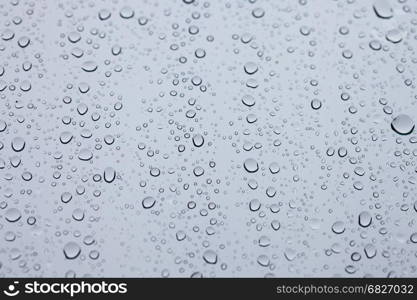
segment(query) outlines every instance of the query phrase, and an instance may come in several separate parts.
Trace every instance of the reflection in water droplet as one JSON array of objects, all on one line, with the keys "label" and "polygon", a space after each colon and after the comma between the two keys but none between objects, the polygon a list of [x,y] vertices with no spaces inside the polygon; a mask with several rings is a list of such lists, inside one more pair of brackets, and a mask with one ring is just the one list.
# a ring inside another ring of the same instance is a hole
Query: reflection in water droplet
[{"label": "reflection in water droplet", "polygon": [[206,263],[211,264],[216,264],[217,262],[217,253],[212,250],[206,250],[203,254],[203,258]]},{"label": "reflection in water droplet", "polygon": [[391,123],[391,128],[397,133],[403,135],[407,135],[411,133],[414,129],[415,125],[413,121],[409,116],[404,114],[401,114],[396,117],[395,117]]},{"label": "reflection in water droplet", "polygon": [[73,242],[69,242],[64,246],[63,250],[64,254],[67,259],[74,259],[78,257],[81,252],[81,249],[77,243]]},{"label": "reflection in water droplet", "polygon": [[12,141],[11,145],[12,149],[16,152],[18,152],[22,151],[25,147],[25,142],[23,138],[19,137],[15,137]]},{"label": "reflection in water droplet", "polygon": [[104,178],[105,182],[109,183],[113,182],[116,176],[116,174],[115,170],[111,167],[106,167],[104,171]]},{"label": "reflection in water droplet", "polygon": [[379,18],[388,19],[393,17],[393,12],[392,8],[387,0],[375,0],[374,3],[373,8],[376,14]]},{"label": "reflection in water droplet", "polygon": [[258,70],[258,69],[257,65],[253,62],[247,62],[244,66],[244,70],[247,74],[251,75],[256,73]]},{"label": "reflection in water droplet", "polygon": [[258,171],[259,167],[257,161],[251,158],[249,158],[245,160],[244,165],[245,170],[250,173],[254,173]]},{"label": "reflection in water droplet", "polygon": [[93,61],[87,61],[83,63],[82,68],[84,71],[89,72],[94,72],[98,68],[97,64]]},{"label": "reflection in water droplet", "polygon": [[148,209],[152,208],[155,205],[156,201],[153,197],[149,196],[145,197],[142,201],[142,204],[143,208]]},{"label": "reflection in water droplet", "polygon": [[369,212],[365,211],[359,214],[359,219],[358,217],[359,224],[360,226],[365,228],[371,225],[372,221],[372,217]]},{"label": "reflection in water droplet", "polygon": [[85,148],[81,149],[78,155],[78,158],[83,161],[88,161],[92,159],[93,157],[93,153],[88,149]]},{"label": "reflection in water droplet", "polygon": [[134,16],[134,12],[132,8],[127,6],[123,7],[120,11],[120,16],[124,19],[128,19],[133,17]]},{"label": "reflection in water droplet", "polygon": [[332,231],[337,234],[342,234],[345,230],[345,225],[342,221],[339,221],[335,222],[332,226]]},{"label": "reflection in water droplet", "polygon": [[195,134],[192,139],[194,146],[199,147],[203,146],[204,142],[204,137],[200,134]]},{"label": "reflection in water droplet", "polygon": [[21,218],[21,214],[19,210],[16,208],[10,208],[6,211],[5,216],[6,220],[10,222],[16,222]]},{"label": "reflection in water droplet", "polygon": [[393,30],[389,30],[386,34],[386,39],[391,42],[393,43],[397,43],[401,42],[403,38],[402,35],[402,31],[401,31],[398,29],[391,29]]}]

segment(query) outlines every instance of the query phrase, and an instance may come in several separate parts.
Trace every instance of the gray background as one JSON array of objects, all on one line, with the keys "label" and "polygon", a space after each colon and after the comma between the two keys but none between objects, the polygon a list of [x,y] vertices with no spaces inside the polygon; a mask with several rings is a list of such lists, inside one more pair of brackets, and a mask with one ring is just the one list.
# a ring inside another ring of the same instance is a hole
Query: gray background
[{"label": "gray background", "polygon": [[[0,276],[44,276],[217,277],[416,276],[417,248],[415,177],[417,152],[414,133],[402,136],[390,128],[393,118],[405,113],[414,122],[416,111],[415,83],[417,7],[415,1],[304,0],[272,1],[168,1],[36,1],[0,0]],[[248,159],[256,160],[257,172],[246,172],[244,162]],[[146,210],[141,202],[150,195],[157,202]],[[205,137],[201,148],[192,144],[195,134]],[[359,214],[372,217],[366,228],[359,223]],[[241,102],[245,95],[253,96],[255,104],[250,107]],[[262,206],[256,211],[250,210],[250,201],[256,198]],[[107,168],[108,183],[103,178],[106,167],[114,170],[117,177],[111,182],[111,171]],[[311,107],[313,98],[322,102],[319,110]],[[63,203],[66,193],[71,193],[71,201]],[[112,15],[106,20],[99,19],[107,11]],[[244,71],[252,67],[258,70],[251,75]],[[199,57],[197,49],[204,49],[205,57]],[[379,18],[373,7],[386,15]],[[380,46],[372,50],[371,42]],[[31,41],[25,48],[25,37]],[[23,142],[24,150],[16,151]]]}]

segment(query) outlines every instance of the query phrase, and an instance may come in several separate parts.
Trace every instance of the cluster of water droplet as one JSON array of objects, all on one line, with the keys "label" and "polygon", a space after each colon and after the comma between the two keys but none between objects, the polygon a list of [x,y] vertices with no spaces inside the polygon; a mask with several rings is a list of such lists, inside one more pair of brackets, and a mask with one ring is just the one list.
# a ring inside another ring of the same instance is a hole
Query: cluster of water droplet
[{"label": "cluster of water droplet", "polygon": [[145,276],[180,277],[369,276],[417,276],[417,247],[416,148],[415,123],[417,110],[415,76],[417,27],[416,4],[406,0],[272,1],[214,1],[192,0],[160,1],[46,1],[8,0],[0,4],[0,138],[0,276]]}]

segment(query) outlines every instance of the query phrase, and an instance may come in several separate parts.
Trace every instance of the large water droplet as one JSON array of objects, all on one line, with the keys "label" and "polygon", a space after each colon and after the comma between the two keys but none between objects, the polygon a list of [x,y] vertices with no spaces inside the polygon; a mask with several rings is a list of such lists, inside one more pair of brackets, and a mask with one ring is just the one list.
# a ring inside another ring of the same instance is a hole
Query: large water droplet
[{"label": "large water droplet", "polygon": [[81,252],[81,249],[77,243],[73,242],[69,242],[64,246],[63,250],[64,254],[67,259],[74,259],[78,257]]},{"label": "large water droplet", "polygon": [[206,250],[203,255],[203,258],[206,263],[211,264],[216,264],[217,262],[217,253],[212,250]]},{"label": "large water droplet", "polygon": [[373,8],[376,14],[379,18],[388,19],[393,17],[393,10],[388,1],[386,0],[376,0],[375,2],[374,0]]},{"label": "large water droplet", "polygon": [[13,150],[16,152],[18,152],[22,151],[25,147],[25,142],[23,138],[19,137],[15,137],[12,141],[11,145]]},{"label": "large water droplet", "polygon": [[21,218],[21,214],[19,210],[16,208],[11,208],[6,211],[5,216],[6,220],[10,222],[16,222]]},{"label": "large water droplet", "polygon": [[254,173],[258,171],[259,167],[257,161],[251,158],[249,158],[245,160],[244,165],[245,170],[250,173]]},{"label": "large water droplet", "polygon": [[360,213],[358,218],[359,224],[360,226],[365,228],[371,225],[372,221],[372,217],[370,213],[366,211]]},{"label": "large water droplet", "polygon": [[148,196],[146,197],[142,200],[142,204],[143,208],[148,209],[152,208],[155,204],[156,202],[155,198],[151,197],[152,196]]},{"label": "large water droplet", "polygon": [[413,121],[409,116],[404,114],[400,114],[392,120],[391,125],[392,129],[397,133],[402,135],[406,135],[410,134],[413,130],[415,126],[414,122]]}]

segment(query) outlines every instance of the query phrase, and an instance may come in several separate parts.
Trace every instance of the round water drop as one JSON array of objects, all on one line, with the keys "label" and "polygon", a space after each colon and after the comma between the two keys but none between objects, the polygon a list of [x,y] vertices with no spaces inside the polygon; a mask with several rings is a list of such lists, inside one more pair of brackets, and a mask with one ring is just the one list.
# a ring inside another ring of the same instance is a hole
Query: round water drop
[{"label": "round water drop", "polygon": [[212,250],[206,250],[203,254],[203,258],[206,263],[211,264],[216,264],[217,262],[217,253]]},{"label": "round water drop", "polygon": [[370,213],[366,211],[359,213],[358,221],[360,226],[365,228],[371,225],[372,221],[372,217]]},{"label": "round water drop", "polygon": [[66,144],[67,144],[72,140],[73,136],[71,132],[66,131],[61,133],[60,138],[61,143]]},{"label": "round water drop", "polygon": [[0,132],[1,132],[5,131],[7,127],[7,124],[4,120],[0,120]]},{"label": "round water drop", "polygon": [[376,256],[377,252],[376,247],[372,244],[367,244],[364,248],[365,255],[370,259]]},{"label": "round water drop", "polygon": [[92,159],[93,155],[93,154],[89,149],[85,148],[84,148],[82,149],[81,149],[78,155],[78,158],[83,161],[88,161]]},{"label": "round water drop", "polygon": [[257,172],[259,168],[258,164],[255,159],[249,158],[245,160],[244,164],[244,168],[247,172],[252,173],[253,173]]},{"label": "round water drop", "polygon": [[18,44],[21,48],[24,48],[28,46],[30,42],[30,39],[28,37],[24,36],[20,38],[19,37]]},{"label": "round water drop", "polygon": [[82,103],[80,103],[77,107],[77,112],[81,115],[82,115],[86,114],[88,110],[88,106],[86,104]]},{"label": "round water drop", "polygon": [[19,137],[15,137],[12,141],[11,144],[12,149],[16,152],[18,152],[22,151],[25,147],[25,142],[23,138]]},{"label": "round water drop", "polygon": [[206,55],[206,51],[204,49],[200,48],[199,48],[195,50],[195,56],[198,58],[204,58]]},{"label": "round water drop", "polygon": [[113,182],[116,176],[116,174],[115,170],[111,167],[106,167],[108,168],[105,168],[103,176],[105,182],[109,183]]},{"label": "round water drop", "polygon": [[1,34],[1,38],[5,41],[12,40],[15,35],[13,31],[9,29],[5,29]]},{"label": "round water drop", "polygon": [[249,206],[250,210],[254,212],[259,210],[261,206],[261,202],[257,199],[253,199],[249,202]]},{"label": "round water drop", "polygon": [[388,1],[386,0],[376,0],[375,2],[374,0],[373,8],[376,15],[380,18],[384,19],[388,19],[393,17],[393,10]]},{"label": "round water drop", "polygon": [[176,239],[179,241],[183,241],[186,237],[186,235],[184,231],[181,230],[177,232],[176,235]]},{"label": "round water drop", "polygon": [[385,36],[388,41],[393,43],[397,43],[401,42],[403,38],[402,31],[401,31],[398,29],[391,29],[393,30],[389,30],[386,34],[386,36]]},{"label": "round water drop", "polygon": [[341,221],[336,221],[332,226],[332,231],[337,234],[342,234],[345,230],[345,224]]},{"label": "round water drop", "polygon": [[64,254],[67,259],[74,259],[78,257],[81,252],[81,249],[77,243],[73,242],[69,242],[64,246],[63,251]]},{"label": "round water drop", "polygon": [[272,219],[271,224],[272,229],[276,231],[280,229],[281,227],[281,223],[277,220],[273,220]]},{"label": "round water drop", "polygon": [[194,168],[193,171],[194,175],[197,177],[199,177],[203,175],[204,173],[204,169],[200,166],[198,166]]},{"label": "round water drop", "polygon": [[20,85],[20,87],[21,91],[26,92],[30,90],[31,89],[31,85],[30,81],[26,80],[23,80]]},{"label": "round water drop", "polygon": [[101,9],[98,14],[99,19],[103,21],[109,19],[111,16],[111,12],[109,10],[105,9]]},{"label": "round water drop", "polygon": [[142,204],[143,208],[148,209],[152,208],[155,205],[156,201],[153,197],[149,196],[145,197],[142,201]]},{"label": "round water drop", "polygon": [[5,217],[8,222],[16,222],[21,218],[21,214],[19,210],[16,208],[11,208],[7,210],[5,214]]},{"label": "round water drop", "polygon": [[273,174],[277,174],[280,170],[280,168],[278,164],[279,163],[273,162],[269,165],[269,169],[272,175]]},{"label": "round water drop", "polygon": [[241,100],[243,104],[249,107],[251,107],[255,105],[255,100],[253,96],[249,95],[244,95],[246,96],[243,96]]},{"label": "round water drop", "polygon": [[369,47],[373,50],[377,51],[382,49],[382,45],[381,42],[380,42],[377,40],[373,40],[369,43]]},{"label": "round water drop", "polygon": [[204,137],[200,134],[195,134],[192,139],[193,145],[197,147],[199,147],[203,146],[204,142]]},{"label": "round water drop", "polygon": [[77,221],[81,221],[83,220],[85,215],[84,210],[80,208],[76,208],[73,212],[72,215],[73,219]]},{"label": "round water drop", "polygon": [[265,236],[261,236],[258,241],[259,246],[262,247],[266,247],[270,246],[271,242],[269,237]]},{"label": "round water drop", "polygon": [[148,23],[149,19],[146,17],[142,16],[138,18],[138,24],[142,26],[146,25]]},{"label": "round water drop", "polygon": [[258,70],[258,69],[257,65],[253,62],[247,62],[244,66],[244,70],[247,74],[251,75],[256,73]]},{"label": "round water drop", "polygon": [[68,34],[68,40],[72,43],[76,43],[81,40],[81,36],[78,32],[74,31]]},{"label": "round water drop", "polygon": [[85,93],[86,93],[90,90],[90,86],[86,83],[85,82],[81,82],[78,87],[79,91],[84,94]]},{"label": "round water drop", "polygon": [[396,117],[395,117],[391,123],[391,128],[397,133],[402,135],[406,135],[410,134],[413,130],[415,126],[414,122],[413,121],[409,116],[404,114],[401,114]]},{"label": "round water drop", "polygon": [[257,259],[258,264],[261,266],[265,267],[269,266],[270,262],[270,261],[267,255],[259,255]]},{"label": "round water drop", "polygon": [[122,50],[122,48],[118,45],[114,45],[111,49],[112,54],[116,56],[120,54]]},{"label": "round water drop", "polygon": [[412,234],[411,233],[410,240],[412,243],[417,243],[417,232],[416,232]]},{"label": "round water drop", "polygon": [[93,61],[87,61],[83,63],[82,68],[85,72],[94,72],[98,68],[97,64]]},{"label": "round water drop", "polygon": [[7,88],[7,84],[4,80],[0,80],[0,92],[5,90]]},{"label": "round water drop", "polygon": [[120,16],[124,19],[128,19],[133,17],[134,15],[134,10],[130,7],[127,6],[123,7],[120,11]]},{"label": "round water drop", "polygon": [[262,18],[265,14],[265,12],[263,8],[256,8],[252,10],[252,16],[256,18]]},{"label": "round water drop", "polygon": [[315,110],[317,110],[321,108],[322,107],[322,103],[319,99],[315,98],[316,99],[311,100],[311,107]]},{"label": "round water drop", "polygon": [[61,200],[63,203],[67,203],[71,201],[72,199],[72,194],[68,192],[65,192],[61,194]]},{"label": "round water drop", "polygon": [[289,261],[293,261],[296,257],[296,251],[294,249],[290,248],[286,248],[284,252],[284,257]]}]

